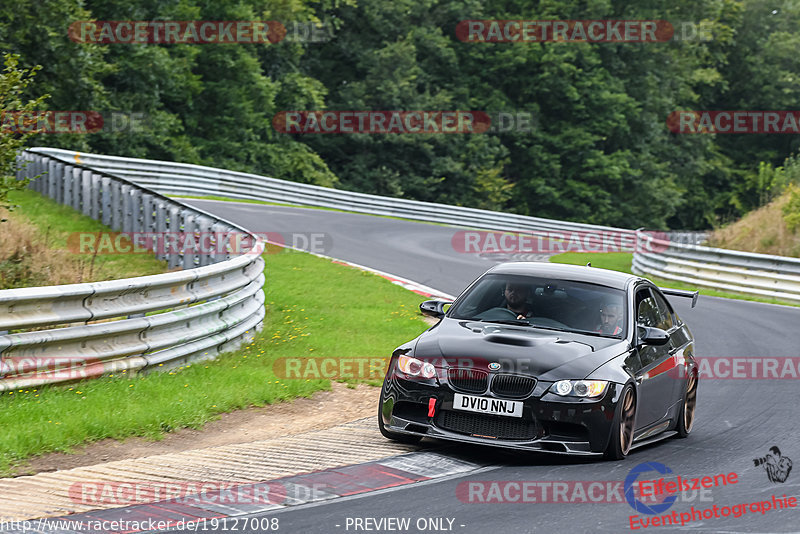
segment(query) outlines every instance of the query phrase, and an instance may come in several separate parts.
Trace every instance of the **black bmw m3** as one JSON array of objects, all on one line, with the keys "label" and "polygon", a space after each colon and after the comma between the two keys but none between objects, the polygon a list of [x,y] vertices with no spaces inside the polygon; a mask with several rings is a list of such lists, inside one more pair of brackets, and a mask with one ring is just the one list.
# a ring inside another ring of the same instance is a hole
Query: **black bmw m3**
[{"label": "black bmw m3", "polygon": [[414,443],[424,437],[551,453],[604,456],[610,459],[623,459],[632,448],[673,436],[686,438],[693,428],[698,380],[693,337],[664,294],[691,298],[694,307],[698,293],[663,289],[638,276],[589,267],[540,263],[516,262],[497,265],[473,282],[454,302],[426,301],[419,306],[423,313],[440,319],[437,324],[393,352],[380,396],[378,422],[381,433],[391,440]]}]

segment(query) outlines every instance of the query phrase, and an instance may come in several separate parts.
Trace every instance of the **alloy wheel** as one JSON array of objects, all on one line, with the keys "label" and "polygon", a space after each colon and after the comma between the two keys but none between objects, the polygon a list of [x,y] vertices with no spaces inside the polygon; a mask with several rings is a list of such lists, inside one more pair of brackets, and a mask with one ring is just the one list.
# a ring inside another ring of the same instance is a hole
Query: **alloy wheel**
[{"label": "alloy wheel", "polygon": [[620,435],[619,443],[623,455],[627,455],[630,450],[632,444],[633,438],[635,419],[635,407],[633,389],[628,389],[623,399],[621,417],[619,429]]}]

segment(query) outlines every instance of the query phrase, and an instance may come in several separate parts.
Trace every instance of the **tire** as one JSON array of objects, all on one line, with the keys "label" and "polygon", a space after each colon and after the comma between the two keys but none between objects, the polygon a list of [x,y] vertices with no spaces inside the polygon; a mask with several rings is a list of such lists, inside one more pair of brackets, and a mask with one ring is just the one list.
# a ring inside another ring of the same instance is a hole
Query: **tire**
[{"label": "tire", "polygon": [[676,429],[678,438],[686,438],[691,432],[693,428],[695,420],[696,402],[696,398],[698,383],[698,377],[696,371],[687,378],[686,388],[681,406],[681,412],[679,416]]},{"label": "tire", "polygon": [[377,416],[379,429],[382,435],[386,438],[399,443],[414,445],[421,441],[422,437],[413,435],[400,434],[387,430],[384,425],[381,411],[384,401],[383,390],[380,396],[378,407],[378,412]]},{"label": "tire", "polygon": [[635,427],[635,420],[636,400],[633,387],[629,384],[624,387],[618,403],[617,408],[612,427],[612,434],[608,445],[604,453],[605,458],[609,460],[622,460],[627,456],[631,449]]}]

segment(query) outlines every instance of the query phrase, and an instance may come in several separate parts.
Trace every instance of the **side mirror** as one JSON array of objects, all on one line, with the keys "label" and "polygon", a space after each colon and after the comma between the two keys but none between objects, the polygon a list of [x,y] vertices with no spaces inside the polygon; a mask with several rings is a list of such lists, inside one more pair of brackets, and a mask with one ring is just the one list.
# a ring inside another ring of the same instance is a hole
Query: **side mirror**
[{"label": "side mirror", "polygon": [[665,345],[669,340],[669,336],[667,332],[659,328],[638,326],[639,341],[641,344],[658,346]]},{"label": "side mirror", "polygon": [[436,318],[440,318],[444,316],[445,312],[444,307],[452,303],[448,301],[434,300],[429,300],[421,303],[419,307],[422,314],[428,316]]}]

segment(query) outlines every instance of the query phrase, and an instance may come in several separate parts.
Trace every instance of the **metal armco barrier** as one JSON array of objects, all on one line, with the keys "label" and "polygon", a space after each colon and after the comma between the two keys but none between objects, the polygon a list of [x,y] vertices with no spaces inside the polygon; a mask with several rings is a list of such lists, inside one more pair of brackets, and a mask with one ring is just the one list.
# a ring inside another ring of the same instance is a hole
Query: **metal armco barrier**
[{"label": "metal armco barrier", "polygon": [[[41,176],[30,183],[31,188],[110,226],[114,231],[186,234],[186,238],[208,232],[221,237],[221,243],[214,243],[217,254],[202,254],[190,248],[176,247],[153,251],[171,267],[183,269],[165,274],[110,281],[6,290],[0,291],[0,354],[0,391],[95,377],[124,370],[137,371],[159,366],[167,369],[194,361],[209,359],[249,341],[262,326],[264,315],[264,262],[260,254],[263,244],[258,236],[241,227],[125,179],[56,156],[26,151],[19,157],[26,165],[20,168],[18,178]],[[249,237],[247,248],[228,241],[231,235]]]},{"label": "metal armco barrier", "polygon": [[[33,188],[117,229],[126,231],[213,232],[241,228],[161,195],[217,196],[331,208],[488,230],[534,233],[566,232],[581,239],[604,234],[623,236],[636,243],[632,269],[638,274],[683,282],[702,287],[800,302],[800,260],[697,246],[702,233],[676,233],[663,239],[646,232],[561,221],[350,192],[195,165],[80,153],[58,149],[34,148],[24,155],[32,162],[29,177],[47,171],[42,178],[33,182]],[[0,331],[83,322],[80,326],[0,336],[0,389],[36,384],[30,380],[53,381],[60,370],[28,373],[25,368],[53,354],[77,360],[81,366],[76,370],[89,377],[120,369],[141,369],[160,364],[174,365],[197,358],[210,358],[237,345],[261,323],[264,314],[262,284],[263,263],[258,254],[212,264],[213,258],[174,254],[165,256],[171,267],[182,266],[185,271],[139,279],[0,292]],[[24,376],[12,379],[9,373],[22,369]],[[122,317],[128,318],[111,322],[84,323]],[[230,265],[230,271],[217,271],[223,264]],[[217,285],[215,275],[225,279],[225,284]],[[172,310],[148,317],[148,312]],[[193,303],[189,308],[173,309]]]},{"label": "metal armco barrier", "polygon": [[656,239],[640,231],[637,235],[637,251],[633,256],[633,273],[681,282],[701,287],[750,295],[800,302],[800,259],[728,250]]},{"label": "metal armco barrier", "polygon": [[129,177],[163,194],[180,195],[218,196],[340,209],[375,215],[383,215],[490,230],[537,233],[569,232],[580,237],[608,233],[629,238],[637,243],[633,257],[633,271],[637,274],[684,282],[706,288],[795,301],[800,300],[798,285],[800,260],[789,258],[709,248],[697,245],[706,237],[703,232],[671,232],[663,236],[671,241],[658,239],[649,233],[617,228],[552,220],[505,213],[350,192],[196,165],[81,153],[52,148],[35,148],[35,152],[55,155],[67,159],[75,159],[90,167],[123,177]]},{"label": "metal armco barrier", "polygon": [[394,216],[413,220],[456,225],[483,229],[516,232],[566,232],[589,233],[605,232],[629,234],[633,241],[634,231],[611,227],[552,220],[527,216],[352,192],[282,180],[256,175],[196,165],[82,153],[53,148],[33,148],[33,152],[52,155],[60,158],[79,162],[83,165],[125,178],[166,195],[215,196],[339,209],[374,215]]}]

